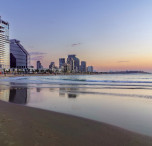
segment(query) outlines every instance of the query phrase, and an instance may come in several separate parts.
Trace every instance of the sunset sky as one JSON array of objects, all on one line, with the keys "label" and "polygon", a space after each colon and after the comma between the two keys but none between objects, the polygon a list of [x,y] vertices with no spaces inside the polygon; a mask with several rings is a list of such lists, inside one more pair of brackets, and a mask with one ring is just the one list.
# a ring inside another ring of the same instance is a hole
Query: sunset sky
[{"label": "sunset sky", "polygon": [[47,68],[51,61],[55,61],[58,67],[58,58],[62,57],[66,58],[68,54],[76,54],[78,58],[83,61],[86,61],[88,66],[92,64],[97,71],[124,70],[139,70],[152,71],[152,0],[1,0],[0,9],[0,15],[2,18],[10,23],[10,38],[20,40],[22,45],[31,53],[31,61],[32,65],[35,65],[37,60],[41,61],[43,66]]}]

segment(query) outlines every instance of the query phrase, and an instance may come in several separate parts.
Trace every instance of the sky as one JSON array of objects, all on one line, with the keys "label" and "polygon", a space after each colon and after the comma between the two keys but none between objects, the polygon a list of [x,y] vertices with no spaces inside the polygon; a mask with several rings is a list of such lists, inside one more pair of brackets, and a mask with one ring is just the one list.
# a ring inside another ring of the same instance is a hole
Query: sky
[{"label": "sky", "polygon": [[88,66],[93,65],[95,70],[100,71],[136,70],[152,71],[152,1],[150,0],[1,0],[0,9],[0,16],[10,24],[10,39],[15,39],[20,40],[25,49],[31,54],[31,64],[35,66],[37,60],[40,60],[45,68],[48,68],[50,62],[54,61],[58,67],[58,59],[62,57],[66,59],[68,54],[76,54],[80,61],[86,61]]}]

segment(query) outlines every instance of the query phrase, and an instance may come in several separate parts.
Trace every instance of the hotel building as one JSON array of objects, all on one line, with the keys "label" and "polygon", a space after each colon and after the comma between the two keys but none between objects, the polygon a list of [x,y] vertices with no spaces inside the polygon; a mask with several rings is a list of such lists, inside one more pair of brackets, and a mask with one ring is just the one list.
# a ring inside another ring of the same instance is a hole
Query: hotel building
[{"label": "hotel building", "polygon": [[13,40],[10,40],[10,64],[11,68],[26,69],[30,66],[30,56],[29,54],[20,43],[20,41],[15,39],[11,39]]},{"label": "hotel building", "polygon": [[9,69],[10,67],[10,49],[9,34],[9,23],[1,19],[1,15],[0,18],[0,69]]}]

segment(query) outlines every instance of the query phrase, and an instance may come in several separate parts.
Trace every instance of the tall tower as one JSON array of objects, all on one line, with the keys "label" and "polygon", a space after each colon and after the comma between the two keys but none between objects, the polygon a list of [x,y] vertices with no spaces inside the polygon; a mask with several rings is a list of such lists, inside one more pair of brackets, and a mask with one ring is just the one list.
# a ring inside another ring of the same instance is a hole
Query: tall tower
[{"label": "tall tower", "polygon": [[1,19],[1,15],[0,18],[0,69],[9,69],[10,67],[10,49],[9,34],[9,23]]},{"label": "tall tower", "polygon": [[65,58],[59,58],[59,68],[61,68],[65,63]]},{"label": "tall tower", "polygon": [[37,70],[42,69],[42,66],[40,61],[37,61]]},{"label": "tall tower", "polygon": [[86,62],[85,61],[81,61],[81,72],[86,72]]},{"label": "tall tower", "polygon": [[78,72],[79,72],[80,63],[78,62],[80,62],[78,58],[77,59],[76,55],[69,55],[68,54],[67,63],[71,65],[71,71]]}]

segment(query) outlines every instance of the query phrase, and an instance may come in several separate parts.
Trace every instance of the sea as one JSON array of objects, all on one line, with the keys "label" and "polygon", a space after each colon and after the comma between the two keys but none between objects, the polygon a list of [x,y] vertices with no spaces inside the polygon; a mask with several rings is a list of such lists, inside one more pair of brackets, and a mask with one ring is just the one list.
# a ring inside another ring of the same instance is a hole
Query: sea
[{"label": "sea", "polygon": [[2,76],[0,79],[0,100],[14,104],[20,104],[26,106],[47,110],[53,111],[70,115],[72,115],[89,119],[96,121],[107,123],[113,125],[138,133],[150,136],[152,136],[152,74],[101,74],[99,75],[62,75],[40,76],[7,77],[3,78]]}]

